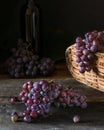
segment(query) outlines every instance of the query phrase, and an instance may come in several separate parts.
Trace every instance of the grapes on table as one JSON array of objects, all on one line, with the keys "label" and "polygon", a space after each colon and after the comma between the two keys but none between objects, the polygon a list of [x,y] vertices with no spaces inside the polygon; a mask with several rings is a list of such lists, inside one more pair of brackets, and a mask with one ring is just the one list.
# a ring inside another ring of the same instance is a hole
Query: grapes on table
[{"label": "grapes on table", "polygon": [[84,73],[85,71],[89,71],[88,72],[95,67],[95,63],[97,58],[95,54],[98,52],[103,50],[104,46],[104,32],[102,31],[91,31],[93,32],[89,32],[85,34],[85,36],[84,41],[81,37],[77,37],[76,40],[76,61],[79,65],[79,71],[80,73]]},{"label": "grapes on table", "polygon": [[11,115],[11,119],[13,122],[17,122],[19,118],[19,114],[18,116],[17,112],[13,112]]},{"label": "grapes on table", "polygon": [[39,65],[38,65],[40,72],[41,75],[47,76],[51,74],[54,70],[55,69],[54,62],[52,59],[48,58],[42,58],[40,61]]},{"label": "grapes on table", "polygon": [[25,42],[21,39],[18,39],[17,43],[17,47],[12,49],[12,54],[7,61],[6,64],[8,67],[8,71],[11,76],[16,78],[20,78],[25,76],[30,77],[35,77],[39,75],[47,76],[52,74],[54,72],[55,64],[54,60],[50,59],[52,58],[45,57],[47,58],[41,57],[40,59],[39,55],[38,55],[34,53],[32,48],[31,43]]},{"label": "grapes on table", "polygon": [[62,108],[68,107],[70,108],[74,106],[83,108],[83,109],[87,107],[86,96],[83,95],[76,90],[69,86],[63,86],[62,84],[56,83],[53,81],[41,80],[39,81],[34,81],[36,82],[30,81],[29,81],[23,84],[21,92],[19,93],[20,99],[21,102],[25,104],[26,108],[24,112],[23,113],[23,121],[27,122],[29,123],[33,121],[33,119],[37,119],[39,117],[45,117],[49,115],[51,111],[52,106],[56,107],[57,108],[64,107]]},{"label": "grapes on table", "polygon": [[74,123],[78,123],[80,120],[80,116],[78,115],[74,115],[73,117],[73,121]]},{"label": "grapes on table", "polygon": [[11,97],[10,102],[12,103],[19,102],[19,101],[18,97]]}]

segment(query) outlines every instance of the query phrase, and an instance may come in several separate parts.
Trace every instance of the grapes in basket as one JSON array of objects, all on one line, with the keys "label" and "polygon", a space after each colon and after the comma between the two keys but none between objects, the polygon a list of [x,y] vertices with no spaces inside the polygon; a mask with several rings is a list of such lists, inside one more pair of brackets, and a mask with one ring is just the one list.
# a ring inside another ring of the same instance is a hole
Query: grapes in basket
[{"label": "grapes in basket", "polygon": [[85,71],[89,71],[88,72],[92,69],[94,69],[97,57],[96,58],[96,53],[103,50],[104,46],[104,32],[102,31],[91,31],[93,32],[89,32],[85,34],[85,38],[84,39],[80,37],[77,37],[76,40],[76,61],[79,65],[79,71],[80,73],[84,73]]},{"label": "grapes in basket", "polygon": [[69,86],[63,86],[62,84],[56,83],[53,81],[41,80],[36,82],[30,81],[29,81],[23,84],[22,90],[19,94],[20,98],[20,101],[25,104],[26,108],[26,109],[23,113],[23,120],[26,122],[31,122],[35,119],[39,118],[40,117],[45,117],[49,116],[52,111],[51,110],[52,107],[58,108],[63,107],[63,108],[67,107],[71,108],[71,107],[75,106],[83,108],[85,108],[87,107],[86,96],[83,95],[76,90]]}]

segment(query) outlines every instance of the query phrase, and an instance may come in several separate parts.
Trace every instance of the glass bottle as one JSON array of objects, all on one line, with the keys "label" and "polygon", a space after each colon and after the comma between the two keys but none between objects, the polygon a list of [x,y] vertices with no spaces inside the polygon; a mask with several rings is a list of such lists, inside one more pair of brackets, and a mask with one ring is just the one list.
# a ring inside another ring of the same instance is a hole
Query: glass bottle
[{"label": "glass bottle", "polygon": [[36,54],[40,54],[40,48],[39,33],[39,10],[37,6],[36,5],[34,0],[29,0],[28,3],[28,7],[27,7],[25,16],[26,18],[26,41],[31,43],[34,51]]}]

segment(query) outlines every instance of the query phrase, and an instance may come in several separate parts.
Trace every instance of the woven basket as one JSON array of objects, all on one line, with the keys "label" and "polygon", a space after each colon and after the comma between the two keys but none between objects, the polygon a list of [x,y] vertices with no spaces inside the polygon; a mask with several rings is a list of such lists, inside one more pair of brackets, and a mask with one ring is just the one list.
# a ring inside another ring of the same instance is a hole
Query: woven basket
[{"label": "woven basket", "polygon": [[66,62],[68,69],[71,73],[74,78],[78,81],[87,85],[91,87],[104,92],[104,53],[96,53],[97,59],[95,66],[97,68],[97,72],[96,72],[93,70],[92,70],[89,72],[86,71],[85,73],[80,73],[79,70],[79,66],[77,62],[76,61],[76,51],[75,44],[74,44],[70,46],[66,49],[65,55],[66,57]]}]

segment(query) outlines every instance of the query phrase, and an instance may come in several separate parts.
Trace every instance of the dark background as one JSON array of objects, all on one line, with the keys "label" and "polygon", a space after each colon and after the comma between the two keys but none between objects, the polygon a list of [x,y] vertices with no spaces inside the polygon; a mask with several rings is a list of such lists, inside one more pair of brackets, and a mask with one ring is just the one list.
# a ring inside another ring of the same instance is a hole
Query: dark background
[{"label": "dark background", "polygon": [[[40,14],[40,19],[41,43],[43,46],[43,56],[48,56],[52,58],[57,60],[58,59],[65,58],[65,51],[68,46],[74,43],[75,38],[78,36],[83,36],[86,32],[96,30],[104,30],[104,0],[52,0],[36,0],[36,3],[39,8]],[[22,37],[25,41],[25,23],[24,18],[27,2],[27,0],[7,0],[3,1],[4,0],[0,1],[0,60],[2,61],[6,59],[9,55],[10,50],[11,48],[16,46],[16,42],[18,38]]]}]

